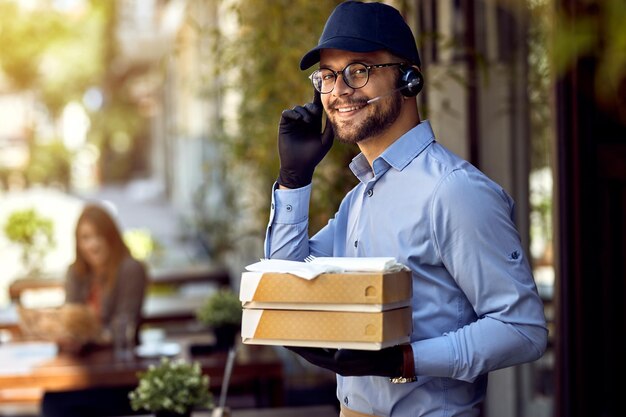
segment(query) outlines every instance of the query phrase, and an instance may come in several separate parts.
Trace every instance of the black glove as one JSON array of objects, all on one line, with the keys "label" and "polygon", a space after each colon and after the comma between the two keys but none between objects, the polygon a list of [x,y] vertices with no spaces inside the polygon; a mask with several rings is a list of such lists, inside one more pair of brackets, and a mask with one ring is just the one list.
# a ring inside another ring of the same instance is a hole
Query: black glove
[{"label": "black glove", "polygon": [[342,376],[367,376],[372,375],[390,377],[392,378],[402,376],[414,376],[414,369],[410,370],[411,375],[404,375],[405,371],[404,351],[408,349],[412,353],[410,345],[399,345],[376,351],[357,350],[345,349],[330,349],[286,346],[286,348],[296,353],[312,364],[328,369]]},{"label": "black glove", "polygon": [[312,103],[308,103],[303,106],[297,106],[290,110],[283,111],[280,119],[278,138],[278,146],[280,161],[280,168],[279,175],[277,180],[279,184],[288,188],[300,188],[311,183],[314,169],[329,151],[333,143],[334,133],[331,124],[327,123],[323,134],[321,130],[323,109],[321,101],[320,93],[316,91]]}]

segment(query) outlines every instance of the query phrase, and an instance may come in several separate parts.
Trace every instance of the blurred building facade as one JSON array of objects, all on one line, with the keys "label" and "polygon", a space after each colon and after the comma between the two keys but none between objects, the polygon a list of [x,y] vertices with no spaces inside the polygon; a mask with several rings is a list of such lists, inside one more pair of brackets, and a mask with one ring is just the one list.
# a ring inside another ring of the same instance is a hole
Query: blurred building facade
[{"label": "blurred building facade", "polygon": [[[223,156],[225,135],[238,127],[232,122],[238,106],[238,93],[236,89],[223,87],[230,77],[228,71],[218,69],[222,64],[217,46],[221,39],[232,35],[236,29],[234,16],[227,1],[205,0],[144,1],[132,0],[119,0],[118,5],[119,25],[117,35],[122,46],[120,59],[129,66],[146,68],[136,79],[135,89],[140,107],[149,124],[149,176],[180,215],[187,232],[199,239],[211,256],[220,256],[224,243],[218,238],[233,233],[222,228],[234,226],[232,192],[227,187],[226,169],[231,176],[236,176],[236,167],[226,167]],[[218,237],[212,242],[207,242],[204,227],[214,227],[210,234]],[[245,257],[247,245],[243,244],[238,253]],[[236,265],[240,268],[250,259],[241,259]],[[261,243],[252,241],[248,243],[259,248]]]}]

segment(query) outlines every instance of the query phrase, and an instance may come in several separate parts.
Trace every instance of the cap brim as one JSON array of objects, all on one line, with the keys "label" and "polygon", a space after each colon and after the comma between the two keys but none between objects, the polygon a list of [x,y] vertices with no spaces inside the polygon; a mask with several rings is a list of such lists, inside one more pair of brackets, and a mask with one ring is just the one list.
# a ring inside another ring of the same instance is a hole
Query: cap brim
[{"label": "cap brim", "polygon": [[353,52],[372,52],[386,48],[384,46],[372,42],[350,37],[336,37],[326,41],[312,49],[303,56],[300,62],[300,69],[304,71],[320,61],[320,50],[325,49],[338,49]]}]

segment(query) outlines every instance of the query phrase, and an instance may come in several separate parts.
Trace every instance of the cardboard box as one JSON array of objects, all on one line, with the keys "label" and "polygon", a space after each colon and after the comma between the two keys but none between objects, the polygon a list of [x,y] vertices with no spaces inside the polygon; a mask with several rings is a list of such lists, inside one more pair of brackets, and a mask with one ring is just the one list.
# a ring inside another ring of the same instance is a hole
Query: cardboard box
[{"label": "cardboard box", "polygon": [[241,334],[243,343],[288,346],[300,346],[370,350],[376,350],[395,345],[409,342],[412,329],[411,307],[405,307],[397,309],[377,312],[317,311],[297,310],[243,309]]},{"label": "cardboard box", "polygon": [[267,309],[377,312],[409,306],[412,295],[412,285],[411,274],[408,270],[397,272],[364,272],[330,273],[322,274],[310,281],[287,273],[243,272],[240,286],[240,298],[244,308]]}]

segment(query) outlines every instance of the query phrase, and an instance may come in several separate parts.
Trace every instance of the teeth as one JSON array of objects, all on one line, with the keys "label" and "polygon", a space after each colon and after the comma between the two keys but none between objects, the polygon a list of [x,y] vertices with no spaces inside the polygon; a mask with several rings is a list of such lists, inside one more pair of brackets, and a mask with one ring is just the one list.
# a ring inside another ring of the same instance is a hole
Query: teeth
[{"label": "teeth", "polygon": [[339,108],[337,109],[340,113],[352,111],[357,110],[361,108],[361,106],[355,106],[353,107],[343,108]]}]

